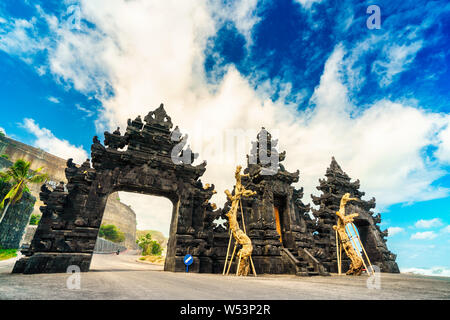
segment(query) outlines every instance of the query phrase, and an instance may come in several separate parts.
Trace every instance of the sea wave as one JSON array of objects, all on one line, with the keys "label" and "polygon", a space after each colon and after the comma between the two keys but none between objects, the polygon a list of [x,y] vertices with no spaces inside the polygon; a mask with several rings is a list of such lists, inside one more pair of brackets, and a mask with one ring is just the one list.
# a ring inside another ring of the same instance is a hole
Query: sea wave
[{"label": "sea wave", "polygon": [[427,268],[402,268],[400,269],[401,273],[410,273],[423,275],[432,276],[439,276],[450,277],[450,268],[446,267],[435,266],[437,267]]}]

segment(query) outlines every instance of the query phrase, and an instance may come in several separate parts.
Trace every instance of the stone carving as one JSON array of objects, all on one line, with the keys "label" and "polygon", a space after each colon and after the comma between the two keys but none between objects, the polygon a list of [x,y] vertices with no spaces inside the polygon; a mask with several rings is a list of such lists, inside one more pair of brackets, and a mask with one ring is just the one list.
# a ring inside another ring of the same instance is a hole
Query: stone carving
[{"label": "stone carving", "polygon": [[337,225],[333,226],[333,230],[336,230],[339,238],[339,241],[344,249],[346,255],[350,258],[351,262],[349,269],[346,274],[349,275],[359,275],[362,273],[363,265],[363,261],[356,251],[352,244],[352,241],[347,233],[346,229],[346,225],[353,222],[354,218],[360,214],[356,213],[346,215],[345,209],[347,202],[352,201],[359,201],[355,198],[350,198],[350,194],[346,192],[341,199],[339,211],[335,212],[338,217],[337,221]]},{"label": "stone carving", "polygon": [[[292,273],[300,275],[328,274],[312,253],[314,248],[313,227],[314,222],[308,216],[309,206],[300,201],[303,196],[303,189],[296,189],[291,185],[299,180],[299,171],[290,174],[280,163],[285,159],[285,152],[278,153],[275,147],[277,142],[271,139],[271,134],[262,128],[247,157],[247,166],[241,180],[246,189],[256,192],[253,197],[241,200],[245,222],[247,227],[247,234],[251,239],[253,246],[252,257],[257,274],[262,273]],[[261,161],[263,157],[270,160],[275,155],[277,159],[277,169],[269,174],[271,164],[267,161]],[[229,198],[222,211],[227,212],[233,204]],[[220,243],[224,247],[222,252],[226,253],[227,241]],[[222,238],[227,239],[228,235],[224,230]],[[275,215],[275,210],[278,210],[278,220]],[[267,136],[266,142],[260,137]],[[266,149],[261,145],[267,143]],[[214,236],[219,236],[216,232]]]},{"label": "stone carving", "polygon": [[[361,199],[366,193],[359,191],[360,184],[359,180],[352,182],[350,177],[344,172],[333,157],[330,166],[326,171],[326,179],[319,179],[320,185],[316,188],[323,193],[319,196],[311,195],[314,204],[320,207],[318,210],[312,209],[313,215],[317,218],[317,222],[315,240],[315,246],[322,251],[323,255],[321,261],[329,272],[337,272],[336,249],[336,241],[335,232],[332,227],[337,224],[337,217],[335,212],[339,210],[340,204],[340,200],[345,193],[349,193],[351,197],[360,200],[354,204],[348,204],[346,208],[348,214],[358,213],[359,215],[354,219],[354,223],[358,230],[363,245],[373,265],[377,265],[382,272],[387,272],[398,273],[399,269],[395,261],[396,255],[390,252],[387,247],[386,242],[378,225],[382,219],[379,213],[375,217],[371,209],[375,208],[375,197],[368,201]],[[348,269],[351,261],[342,259],[343,269]]]},{"label": "stone carving", "polygon": [[148,125],[153,126],[159,126],[165,129],[169,130],[172,128],[172,124],[171,119],[166,113],[163,107],[162,103],[156,110],[152,111],[150,111],[146,117],[145,116],[144,120]]},{"label": "stone carving", "polygon": [[[229,224],[231,232],[237,244],[243,247],[237,252],[238,266],[237,275],[241,275],[245,276],[249,274],[251,256],[253,249],[252,242],[245,232],[245,226],[243,220],[243,231],[240,227],[237,220],[237,213],[242,197],[250,197],[256,194],[257,192],[245,189],[241,182],[242,177],[248,177],[248,175],[241,175],[242,166],[237,166],[235,173],[236,184],[232,194],[227,190],[225,190],[228,199],[231,203],[231,207],[226,215],[229,220]],[[235,250],[233,253],[231,260],[232,262]]]}]

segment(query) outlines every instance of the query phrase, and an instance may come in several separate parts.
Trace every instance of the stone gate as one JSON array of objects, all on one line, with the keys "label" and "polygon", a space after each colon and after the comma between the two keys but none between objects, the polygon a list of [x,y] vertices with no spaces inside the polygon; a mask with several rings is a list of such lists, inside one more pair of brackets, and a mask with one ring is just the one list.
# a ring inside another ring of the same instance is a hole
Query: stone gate
[{"label": "stone gate", "polygon": [[[173,208],[166,260],[164,269],[171,271],[184,271],[183,256],[188,253],[195,253],[193,247],[204,246],[206,242],[203,227],[204,217],[211,208],[209,201],[214,191],[214,186],[204,188],[199,178],[205,172],[206,162],[196,166],[191,165],[196,156],[189,149],[181,150],[186,143],[180,133],[178,127],[171,131],[172,123],[162,106],[151,112],[142,121],[139,115],[135,120],[129,119],[125,135],[120,134],[119,128],[112,133],[105,132],[104,146],[95,135],[91,149],[92,161],[87,160],[80,166],[75,165],[69,158],[65,172],[68,183],[65,187],[63,183],[51,190],[44,184],[41,190],[40,197],[45,205],[40,208],[43,214],[39,225],[29,248],[23,251],[25,257],[16,262],[13,273],[41,273],[66,272],[68,265],[78,265],[82,271],[88,271],[107,199],[110,194],[117,191],[126,191],[166,197],[173,203]],[[180,161],[175,165],[172,156],[186,159],[187,155],[190,161]],[[193,258],[198,261],[195,266],[200,267],[198,253]],[[172,154],[172,150],[179,150],[179,154]]]}]

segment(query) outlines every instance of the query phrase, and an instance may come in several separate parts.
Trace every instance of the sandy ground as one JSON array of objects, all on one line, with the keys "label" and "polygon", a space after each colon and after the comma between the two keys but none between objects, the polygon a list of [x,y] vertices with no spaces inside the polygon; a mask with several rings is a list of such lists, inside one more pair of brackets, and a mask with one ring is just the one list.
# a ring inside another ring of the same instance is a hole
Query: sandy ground
[{"label": "sandy ground", "polygon": [[[80,285],[78,290],[75,279],[68,274],[41,274],[27,275],[10,273],[15,259],[0,262],[0,299],[151,299],[231,299],[235,300],[260,299],[280,300],[293,299],[450,299],[450,278],[425,276],[406,274],[381,274],[377,281],[372,282],[372,287],[379,283],[378,288],[367,288],[368,276],[355,277],[334,275],[327,277],[299,277],[292,275],[266,275],[245,277],[225,276],[213,274],[178,273],[164,272],[161,265],[137,262],[137,256],[125,255],[94,255],[90,272],[80,274]],[[72,286],[72,290],[67,287],[68,281]]]}]

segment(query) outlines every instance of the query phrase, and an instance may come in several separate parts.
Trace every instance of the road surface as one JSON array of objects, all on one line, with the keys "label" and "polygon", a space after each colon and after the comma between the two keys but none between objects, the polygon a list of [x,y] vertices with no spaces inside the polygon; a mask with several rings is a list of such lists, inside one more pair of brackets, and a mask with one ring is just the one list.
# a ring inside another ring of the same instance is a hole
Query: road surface
[{"label": "road surface", "polygon": [[70,274],[41,274],[27,275],[10,273],[15,259],[0,262],[0,299],[150,299],[226,299],[235,300],[258,299],[369,299],[450,299],[450,277],[434,277],[406,274],[380,274],[380,289],[369,289],[366,284],[368,276],[355,277],[334,275],[327,277],[299,277],[292,275],[272,275],[241,277],[206,274],[164,272],[162,266],[148,263],[136,262],[137,256],[124,254],[118,255],[94,255],[90,272],[81,274],[79,289],[68,289],[67,282]]}]

